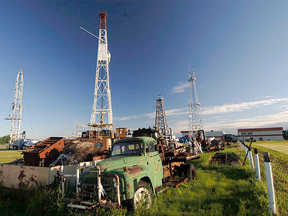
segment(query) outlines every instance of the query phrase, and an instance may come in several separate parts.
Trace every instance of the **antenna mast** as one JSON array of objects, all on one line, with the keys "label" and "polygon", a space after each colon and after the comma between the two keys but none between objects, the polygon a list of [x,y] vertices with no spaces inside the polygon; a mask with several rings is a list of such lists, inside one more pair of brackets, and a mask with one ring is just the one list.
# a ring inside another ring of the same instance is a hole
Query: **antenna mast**
[{"label": "antenna mast", "polygon": [[[109,64],[111,56],[110,52],[108,51],[107,30],[107,25],[106,20],[107,16],[107,12],[103,12],[98,11],[100,19],[99,37],[98,44],[97,66],[96,71],[95,86],[94,97],[94,101],[92,109],[90,124],[93,127],[99,124],[96,123],[96,115],[99,115],[100,119],[100,125],[103,125],[105,120],[107,125],[112,125],[113,123],[112,110],[111,95],[109,81]],[[107,118],[104,119],[103,115],[106,115]]]},{"label": "antenna mast", "polygon": [[14,101],[12,105],[12,115],[11,117],[9,116],[4,119],[7,120],[11,120],[10,137],[9,145],[10,144],[12,144],[15,140],[19,140],[20,138],[20,130],[22,110],[22,104],[23,86],[24,82],[23,78],[23,74],[22,70],[19,70],[17,74],[16,82],[15,86]]},{"label": "antenna mast", "polygon": [[189,132],[192,137],[196,135],[198,131],[199,130],[203,130],[203,126],[200,108],[200,104],[198,98],[196,87],[196,81],[194,69],[193,70],[193,71],[188,70],[189,74],[189,80],[188,80],[190,83],[190,97],[188,107],[189,105]]}]

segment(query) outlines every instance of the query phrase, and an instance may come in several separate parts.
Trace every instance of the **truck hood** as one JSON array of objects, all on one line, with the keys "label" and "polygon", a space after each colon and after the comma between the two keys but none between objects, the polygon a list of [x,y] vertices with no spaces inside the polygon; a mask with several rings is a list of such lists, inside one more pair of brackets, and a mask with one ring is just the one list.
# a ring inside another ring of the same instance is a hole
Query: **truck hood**
[{"label": "truck hood", "polygon": [[124,155],[126,156],[117,156],[106,159],[99,162],[97,164],[100,168],[101,172],[107,172],[125,167],[133,166],[138,165],[140,160],[141,160],[141,156],[130,156]]}]

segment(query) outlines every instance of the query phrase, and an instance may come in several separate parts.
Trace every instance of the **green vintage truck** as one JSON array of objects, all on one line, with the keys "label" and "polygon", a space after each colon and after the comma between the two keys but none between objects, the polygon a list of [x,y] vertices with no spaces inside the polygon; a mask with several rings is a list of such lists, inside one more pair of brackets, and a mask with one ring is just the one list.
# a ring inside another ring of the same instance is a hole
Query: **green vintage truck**
[{"label": "green vintage truck", "polygon": [[186,162],[199,156],[190,154],[184,151],[184,147],[181,147],[180,150],[175,149],[172,151],[166,146],[164,140],[156,140],[151,137],[135,137],[131,138],[127,138],[117,141],[113,144],[110,158],[100,161],[92,167],[87,168],[82,171],[79,176],[79,184],[77,194],[79,198],[69,205],[69,207],[87,209],[100,206],[121,208],[124,204],[136,210],[140,206],[147,208],[151,207],[154,195],[159,193],[172,186],[178,186],[190,178],[195,177],[195,170],[192,164]]}]

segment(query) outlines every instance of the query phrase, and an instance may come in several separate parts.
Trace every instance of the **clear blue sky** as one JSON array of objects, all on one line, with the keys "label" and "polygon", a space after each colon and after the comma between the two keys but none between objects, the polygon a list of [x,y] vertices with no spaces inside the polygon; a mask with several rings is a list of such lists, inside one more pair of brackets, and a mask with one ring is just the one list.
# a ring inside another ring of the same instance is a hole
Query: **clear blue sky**
[{"label": "clear blue sky", "polygon": [[108,10],[107,24],[109,49],[112,56],[110,64],[110,83],[114,124],[119,127],[126,127],[130,129],[154,126],[156,98],[159,94],[163,95],[169,125],[179,137],[181,130],[188,130],[188,102],[189,98],[188,77],[189,62],[196,72],[198,97],[201,104],[204,130],[223,130],[227,133],[237,134],[237,128],[281,126],[288,129],[288,87],[287,83],[288,65],[288,1],[253,1],[199,0],[171,1],[127,1],[123,4],[118,1],[74,1],[0,0],[0,137],[9,133],[11,123],[3,118],[11,113],[17,71],[21,69],[24,74],[23,115],[21,131],[25,130],[29,138],[45,139],[50,136],[69,136],[76,133],[76,124],[88,125],[90,119],[94,90],[97,48],[98,40],[80,29],[81,25],[98,36],[99,22],[98,10]]}]

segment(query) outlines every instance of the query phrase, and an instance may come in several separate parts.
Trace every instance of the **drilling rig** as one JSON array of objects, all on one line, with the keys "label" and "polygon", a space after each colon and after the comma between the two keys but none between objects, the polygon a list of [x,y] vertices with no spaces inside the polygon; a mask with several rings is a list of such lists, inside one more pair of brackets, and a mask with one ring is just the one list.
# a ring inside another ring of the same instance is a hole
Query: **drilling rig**
[{"label": "drilling rig", "polygon": [[189,109],[189,132],[192,137],[198,137],[199,139],[201,138],[202,140],[205,139],[204,134],[203,125],[200,108],[200,104],[198,98],[196,87],[196,81],[194,69],[191,72],[189,69],[189,80],[188,80],[190,83],[190,92],[189,105],[188,103]]},{"label": "drilling rig", "polygon": [[7,120],[11,120],[10,135],[9,148],[16,140],[20,140],[21,139],[20,135],[20,129],[21,123],[22,117],[21,119],[22,113],[22,104],[23,86],[24,82],[23,78],[23,74],[22,70],[19,70],[17,74],[17,76],[15,86],[14,101],[12,105],[12,117],[8,116],[4,119]]},{"label": "drilling rig", "polygon": [[[111,94],[110,90],[109,77],[109,64],[111,57],[111,55],[108,49],[107,30],[107,24],[106,20],[108,15],[107,16],[107,12],[99,11],[98,12],[100,18],[99,37],[98,37],[82,27],[80,28],[98,39],[98,47],[97,62],[95,82],[94,99],[89,126],[89,131],[83,132],[81,136],[91,139],[96,139],[96,142],[102,141],[104,149],[111,147],[111,143],[114,138],[114,129],[112,111]],[[96,117],[99,118],[99,123],[96,122]]]}]

